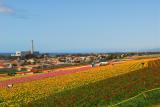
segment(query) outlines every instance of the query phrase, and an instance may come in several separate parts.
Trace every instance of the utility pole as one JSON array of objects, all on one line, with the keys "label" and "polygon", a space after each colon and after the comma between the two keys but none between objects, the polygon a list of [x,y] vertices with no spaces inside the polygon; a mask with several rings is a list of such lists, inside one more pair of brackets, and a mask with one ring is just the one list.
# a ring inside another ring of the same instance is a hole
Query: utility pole
[{"label": "utility pole", "polygon": [[137,57],[138,55],[138,48],[137,50]]}]

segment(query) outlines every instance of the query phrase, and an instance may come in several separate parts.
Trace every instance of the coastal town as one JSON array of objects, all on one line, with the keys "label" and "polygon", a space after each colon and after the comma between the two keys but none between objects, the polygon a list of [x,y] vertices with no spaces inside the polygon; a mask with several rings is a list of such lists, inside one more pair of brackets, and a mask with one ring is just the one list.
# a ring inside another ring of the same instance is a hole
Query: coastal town
[{"label": "coastal town", "polygon": [[[43,53],[43,54],[39,52],[34,50],[34,43],[32,39],[30,51],[16,51],[15,54],[13,54],[6,56],[1,56],[0,59],[0,74],[1,76],[10,75],[10,76],[19,75],[32,74],[37,73],[48,72],[52,71],[57,68],[69,67],[73,66],[77,66],[90,65],[93,67],[99,65],[105,65],[112,61],[113,63],[113,60],[111,60],[114,56],[106,53],[101,53],[93,54],[95,53],[85,54],[51,54]],[[128,54],[120,54],[117,56],[116,57],[119,59],[124,57]]]},{"label": "coastal town", "polygon": [[57,69],[59,68],[72,67],[83,66],[88,65],[92,67],[98,66],[102,66],[112,64],[126,61],[134,58],[134,56],[139,56],[147,54],[158,54],[156,53],[132,53],[85,53],[78,54],[80,53],[68,54],[66,53],[60,54],[40,53],[39,51],[35,51],[34,47],[34,42],[32,39],[31,44],[31,49],[28,51],[16,51],[15,54],[10,54],[7,56],[0,56],[0,77],[2,78],[7,76],[26,75],[31,75],[39,73],[44,73],[53,72]]}]

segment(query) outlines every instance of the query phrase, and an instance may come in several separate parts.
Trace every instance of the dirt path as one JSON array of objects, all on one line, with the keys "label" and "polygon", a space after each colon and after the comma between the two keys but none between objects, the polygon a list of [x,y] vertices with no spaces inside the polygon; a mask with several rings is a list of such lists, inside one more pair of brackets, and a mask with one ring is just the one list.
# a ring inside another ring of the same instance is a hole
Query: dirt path
[{"label": "dirt path", "polygon": [[90,65],[86,65],[88,66],[76,67],[71,69],[67,69],[57,70],[56,72],[52,72],[44,74],[40,74],[31,76],[24,77],[11,79],[9,80],[0,81],[0,88],[2,88],[6,87],[10,84],[15,84],[27,82],[38,80],[46,78],[58,76],[72,73],[77,72],[83,71],[86,70],[91,69],[91,66]]}]

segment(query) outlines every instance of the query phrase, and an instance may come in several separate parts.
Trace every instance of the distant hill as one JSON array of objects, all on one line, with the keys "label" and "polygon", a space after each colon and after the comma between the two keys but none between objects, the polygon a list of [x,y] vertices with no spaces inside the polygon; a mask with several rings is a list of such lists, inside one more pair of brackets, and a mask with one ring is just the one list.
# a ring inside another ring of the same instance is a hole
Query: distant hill
[{"label": "distant hill", "polygon": [[139,51],[146,52],[160,52],[160,48],[153,48],[151,49],[143,49]]},{"label": "distant hill", "polygon": [[12,56],[10,55],[14,53],[0,53],[1,56]]}]

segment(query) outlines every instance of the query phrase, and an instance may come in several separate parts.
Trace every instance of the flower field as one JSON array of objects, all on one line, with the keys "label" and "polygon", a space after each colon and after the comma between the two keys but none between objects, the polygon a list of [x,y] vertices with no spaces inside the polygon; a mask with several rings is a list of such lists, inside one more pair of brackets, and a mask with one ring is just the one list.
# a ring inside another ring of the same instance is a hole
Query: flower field
[{"label": "flower field", "polygon": [[0,105],[3,106],[11,106],[9,105],[18,106],[27,106],[31,107],[33,106],[54,107],[58,106],[63,107],[82,106],[86,107],[87,106],[104,106],[111,105],[118,102],[136,95],[142,91],[160,86],[160,59],[157,58],[145,59],[129,61],[122,63],[118,64],[114,64],[100,67],[97,67],[79,72],[72,73],[70,74],[57,76],[55,77],[49,78],[17,84],[10,88],[0,88]]}]

